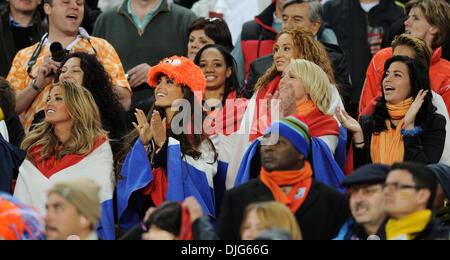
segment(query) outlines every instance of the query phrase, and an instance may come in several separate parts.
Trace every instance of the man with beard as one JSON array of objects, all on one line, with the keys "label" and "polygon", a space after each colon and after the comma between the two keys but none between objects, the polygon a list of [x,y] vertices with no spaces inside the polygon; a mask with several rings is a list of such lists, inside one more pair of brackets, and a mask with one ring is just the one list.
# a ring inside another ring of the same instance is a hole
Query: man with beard
[{"label": "man with beard", "polygon": [[384,232],[384,225],[387,217],[384,211],[384,197],[382,187],[389,171],[389,166],[378,164],[370,164],[361,167],[356,170],[343,181],[341,185],[347,187],[347,194],[349,198],[350,209],[353,217],[344,224],[335,240],[356,240],[379,239],[380,236],[385,237],[380,233]]}]

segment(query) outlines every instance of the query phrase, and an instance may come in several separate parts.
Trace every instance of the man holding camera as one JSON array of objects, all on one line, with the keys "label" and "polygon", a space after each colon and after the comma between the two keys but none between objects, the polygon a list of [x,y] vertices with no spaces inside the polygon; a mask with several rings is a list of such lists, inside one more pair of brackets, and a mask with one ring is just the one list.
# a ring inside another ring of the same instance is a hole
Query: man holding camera
[{"label": "man holding camera", "polygon": [[126,110],[129,108],[131,100],[131,90],[124,72],[123,67],[117,54],[113,47],[106,41],[100,38],[90,37],[86,31],[80,27],[84,13],[84,0],[44,0],[44,10],[48,17],[49,27],[49,32],[42,38],[40,42],[30,47],[21,50],[15,57],[7,79],[10,81],[16,93],[16,111],[23,116],[23,121],[26,131],[29,129],[36,113],[45,108],[45,99],[47,96],[55,75],[60,66],[60,63],[52,59],[50,48],[51,43],[58,42],[62,45],[65,50],[72,52],[86,52],[92,54],[96,54],[100,62],[104,65],[105,69],[110,76],[116,92],[118,94],[121,103]]}]

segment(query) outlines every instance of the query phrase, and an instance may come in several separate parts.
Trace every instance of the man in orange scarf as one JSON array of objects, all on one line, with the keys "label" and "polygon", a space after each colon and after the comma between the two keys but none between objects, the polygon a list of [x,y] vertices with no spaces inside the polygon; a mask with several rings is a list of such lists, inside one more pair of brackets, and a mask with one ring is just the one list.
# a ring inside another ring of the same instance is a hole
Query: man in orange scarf
[{"label": "man in orange scarf", "polygon": [[307,159],[311,149],[311,139],[308,128],[302,116],[292,116],[273,123],[266,132],[260,151],[261,168],[253,168],[258,172],[250,174],[254,176],[259,174],[259,178],[251,180],[226,192],[222,205],[221,214],[218,220],[217,231],[220,239],[231,240],[240,239],[239,231],[242,221],[245,208],[249,203],[275,200],[289,207],[294,214],[300,226],[304,240],[328,240],[334,238],[342,225],[350,216],[347,200],[344,195],[313,178],[314,173]]}]

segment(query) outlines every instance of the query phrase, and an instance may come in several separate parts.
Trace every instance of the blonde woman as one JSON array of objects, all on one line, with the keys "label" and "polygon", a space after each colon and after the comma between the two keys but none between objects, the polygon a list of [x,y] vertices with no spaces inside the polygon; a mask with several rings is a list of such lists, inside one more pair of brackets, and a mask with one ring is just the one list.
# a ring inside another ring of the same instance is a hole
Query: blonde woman
[{"label": "blonde woman", "polygon": [[289,232],[293,240],[302,240],[302,236],[299,225],[295,217],[292,213],[289,208],[278,202],[274,201],[269,201],[267,202],[253,203],[247,206],[244,216],[240,231],[242,240],[254,240],[261,231],[272,228],[277,228]]},{"label": "blonde woman", "polygon": [[[70,82],[62,82],[52,86],[45,106],[45,121],[37,125],[25,138],[21,148],[27,151],[27,157],[20,169],[14,196],[25,203],[34,207],[44,213],[48,189],[56,183],[82,178],[91,178],[101,187],[100,198],[102,205],[102,218],[97,229],[99,236],[103,239],[114,239],[113,212],[112,197],[114,188],[113,175],[113,161],[111,149],[108,140],[107,133],[102,128],[99,111],[92,96],[87,89]],[[54,227],[47,227],[55,232],[60,232]]]},{"label": "blonde woman", "polygon": [[[303,59],[308,60],[316,64],[324,70],[330,82],[334,84],[335,82],[333,71],[326,51],[321,43],[315,39],[312,33],[307,29],[303,27],[294,27],[296,28],[283,30],[279,35],[277,41],[274,46],[274,60],[272,65],[257,82],[254,89],[256,100],[271,98],[279,88],[279,84],[284,70],[289,66],[291,59]],[[265,128],[261,130],[264,132]]]},{"label": "blonde woman", "polygon": [[329,113],[333,97],[333,86],[331,85],[326,73],[317,65],[312,62],[302,59],[292,59],[290,63],[284,71],[280,84],[281,91],[285,91],[285,89],[292,89],[295,95],[288,95],[291,99],[295,98],[295,105],[296,103],[295,113],[304,116],[309,128],[311,136],[316,137],[320,137],[328,146],[333,154],[339,141],[339,125],[337,120]]},{"label": "blonde woman", "polygon": [[260,101],[265,99],[270,100],[279,89],[279,84],[281,80],[283,71],[287,68],[290,63],[291,59],[305,59],[313,62],[321,67],[327,75],[330,82],[333,83],[335,82],[332,68],[325,49],[314,37],[312,33],[308,29],[301,27],[296,27],[292,29],[285,29],[280,33],[274,46],[274,60],[272,65],[257,82],[254,89],[254,94],[252,98],[256,100],[256,112],[253,118],[252,131],[250,137],[251,142],[264,133],[265,127],[270,125],[270,118],[267,118],[267,123],[260,121],[264,121],[264,117],[255,115],[265,110]]}]

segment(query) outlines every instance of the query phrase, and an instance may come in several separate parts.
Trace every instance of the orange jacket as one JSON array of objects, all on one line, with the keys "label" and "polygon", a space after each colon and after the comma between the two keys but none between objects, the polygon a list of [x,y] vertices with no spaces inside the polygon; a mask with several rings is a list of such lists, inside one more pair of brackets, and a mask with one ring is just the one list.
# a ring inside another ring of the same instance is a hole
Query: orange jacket
[{"label": "orange jacket", "polygon": [[[358,114],[360,115],[365,108],[372,103],[373,99],[381,94],[381,82],[384,71],[384,65],[387,59],[392,58],[393,51],[391,47],[380,50],[372,59],[366,73],[366,78],[360,98]],[[438,47],[433,53],[429,72],[431,89],[442,96],[447,108],[450,114],[450,62],[441,58],[442,52],[442,47]]]}]

